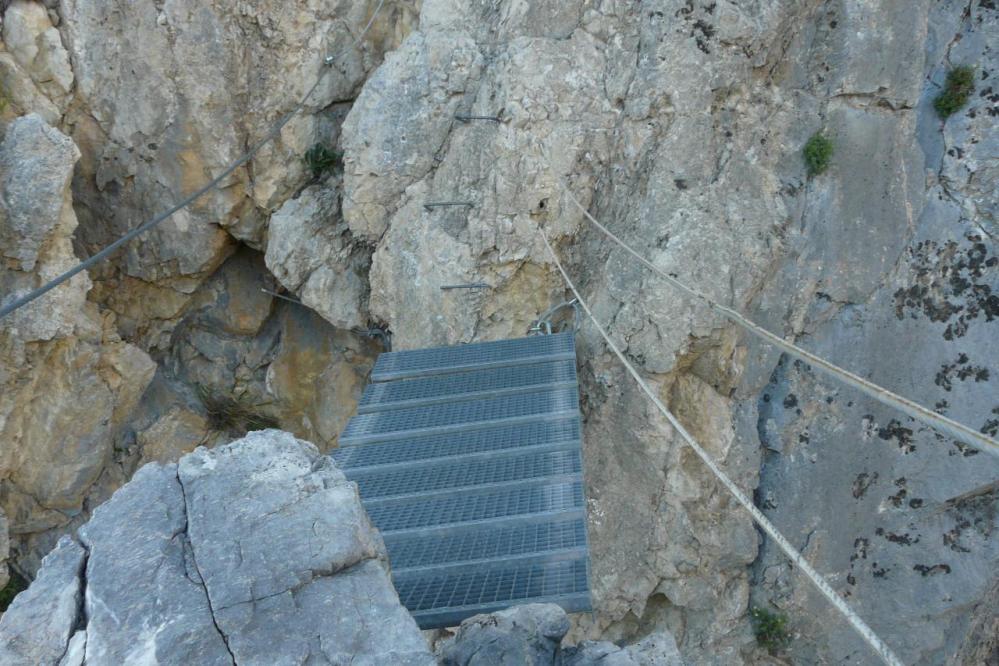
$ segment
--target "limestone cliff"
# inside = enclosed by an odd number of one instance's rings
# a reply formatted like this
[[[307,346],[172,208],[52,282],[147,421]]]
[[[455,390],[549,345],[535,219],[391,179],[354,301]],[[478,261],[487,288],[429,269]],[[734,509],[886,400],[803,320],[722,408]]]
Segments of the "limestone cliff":
[[[788,361],[662,283],[586,223],[561,186],[657,265],[790,340],[995,436],[999,252],[996,243],[999,11],[991,0],[757,0],[385,1],[366,36],[354,43],[379,1],[131,3],[15,0],[5,6],[0,54],[0,298],[30,289],[202,185],[264,134],[317,80],[328,52],[339,56],[305,107],[270,144],[215,191],[103,264],[0,325],[0,504],[9,525],[13,563],[32,576],[44,555],[148,461],[170,464],[200,444],[221,444],[249,430],[275,424],[328,450],[352,410],[378,346],[358,332],[375,324],[389,327],[399,348],[516,336],[567,293],[536,233],[544,227],[603,322],[686,426],[907,663],[936,663],[984,652],[997,565],[995,463]],[[747,607],[772,606],[791,617],[791,658],[818,664],[873,660],[851,631],[790,567],[662,421],[585,321],[579,335],[585,421],[585,458],[597,613],[577,619],[568,639],[632,640],[666,627],[692,661],[728,664],[757,659]],[[975,91],[967,106],[943,122],[931,105],[952,66],[973,66]],[[816,130],[833,139],[830,170],[809,178],[801,148]],[[316,145],[335,163],[315,170],[303,157]],[[489,290],[441,292],[440,285],[484,281]],[[441,200],[470,205],[426,209]]]

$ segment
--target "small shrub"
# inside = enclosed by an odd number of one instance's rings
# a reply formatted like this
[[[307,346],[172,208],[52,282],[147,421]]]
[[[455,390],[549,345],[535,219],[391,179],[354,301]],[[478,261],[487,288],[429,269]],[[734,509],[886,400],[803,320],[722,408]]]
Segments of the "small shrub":
[[[314,178],[318,178],[326,172],[335,168],[340,160],[341,155],[321,144],[317,143],[307,150],[304,157],[304,161],[311,171]]]
[[[754,627],[755,636],[758,644],[765,648],[772,654],[776,654],[788,646],[792,637],[787,626],[788,620],[785,615],[771,612],[762,608],[753,608],[750,612]]]
[[[201,402],[205,409],[209,428],[215,432],[227,433],[233,436],[242,436],[251,431],[280,427],[277,420],[270,416],[263,414],[258,410],[265,405],[248,403],[244,398],[237,398],[227,395],[216,393],[202,386],[198,386],[198,392]]]
[[[809,176],[816,176],[826,171],[829,165],[834,151],[834,147],[832,141],[820,132],[816,132],[809,139],[804,146],[803,153],[807,171]]]
[[[974,69],[969,66],[958,66],[948,72],[943,91],[934,99],[934,107],[941,119],[945,119],[965,106],[974,90]]]
[[[17,595],[28,587],[28,583],[20,576],[15,572],[11,571],[9,582],[0,591],[0,613],[6,611],[9,606]]]

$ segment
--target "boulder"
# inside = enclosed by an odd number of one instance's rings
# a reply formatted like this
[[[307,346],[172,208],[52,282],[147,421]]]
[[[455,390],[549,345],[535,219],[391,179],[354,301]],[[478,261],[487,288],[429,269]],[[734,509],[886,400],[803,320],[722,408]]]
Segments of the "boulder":
[[[257,431],[241,440],[210,450],[200,448],[173,464],[149,463],[99,508],[78,532],[78,542],[66,536],[43,564],[36,579],[0,620],[0,654],[5,664],[230,664],[338,664],[428,666],[435,663],[414,620],[399,602],[389,576],[383,542],[368,520],[353,484],[312,445],[279,430]]]

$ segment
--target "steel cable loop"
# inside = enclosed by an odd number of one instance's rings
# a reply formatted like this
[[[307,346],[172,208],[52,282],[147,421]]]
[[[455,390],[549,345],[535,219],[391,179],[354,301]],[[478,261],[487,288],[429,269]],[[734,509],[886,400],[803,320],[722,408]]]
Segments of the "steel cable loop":
[[[753,503],[747,495],[719,468],[717,464],[665,406],[627,359],[595,317],[563,267],[543,230],[538,225],[538,231],[555,265],[580,306],[603,338],[644,392],[682,438],[741,505],[747,510],[754,521],[778,544],[794,565],[804,572],[810,581],[849,622],[861,637],[878,655],[889,666],[902,666],[902,662],[891,649],[837,593],[828,583],[807,561],[804,557],[777,529]]]
[[[999,457],[999,442],[963,424],[938,413],[865,379],[783,339],[751,321],[734,310],[719,304],[708,296],[690,287],[653,264],[627,244],[593,217],[579,201],[559,177],[558,182],[575,206],[581,210],[588,221],[614,242],[670,284],[689,296],[704,302],[714,311],[745,330],[782,350],[790,355],[855,388],[885,405],[892,407],[944,434],[983,451]]]
[[[248,161],[262,148],[277,137],[290,120],[303,109],[312,95],[327,75],[328,69],[324,69],[320,75],[296,106],[276,123],[266,135],[238,158],[217,176],[202,187],[167,210],[124,235],[90,257],[43,285],[14,300],[0,308],[0,320],[67,281],[79,273],[104,260],[123,245],[151,229],[181,210],[185,208],[216,187],[237,169]],[[356,39],[354,44],[359,44],[369,30],[385,1],[381,0],[364,29]],[[353,45],[326,57],[325,64],[330,65],[350,49]]]

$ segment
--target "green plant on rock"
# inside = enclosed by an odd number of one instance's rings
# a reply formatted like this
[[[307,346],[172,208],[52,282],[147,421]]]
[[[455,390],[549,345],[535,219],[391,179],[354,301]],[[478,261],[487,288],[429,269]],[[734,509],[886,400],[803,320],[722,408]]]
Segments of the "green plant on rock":
[[[820,132],[816,132],[809,139],[804,146],[803,153],[807,171],[809,176],[816,176],[826,171],[830,163],[834,151],[834,147],[831,140]]]
[[[948,72],[943,89],[934,100],[934,107],[941,119],[945,119],[965,106],[974,90],[974,69],[969,66],[958,66]]]
[[[319,143],[317,143],[307,150],[304,156],[304,160],[306,164],[311,171],[314,178],[318,178],[328,171],[333,170],[338,164],[341,158],[341,154]]]
[[[267,403],[257,404],[248,402],[245,397],[234,397],[230,395],[215,392],[202,386],[197,387],[200,400],[205,410],[209,429],[215,432],[226,433],[233,436],[242,436],[251,431],[280,427],[278,421],[273,417],[264,414],[259,410]]]
[[[791,640],[791,635],[787,625],[789,620],[785,615],[772,612],[762,608],[756,607],[751,609],[750,614],[753,623],[755,636],[758,644],[766,649],[772,654],[776,654],[788,646]]]

